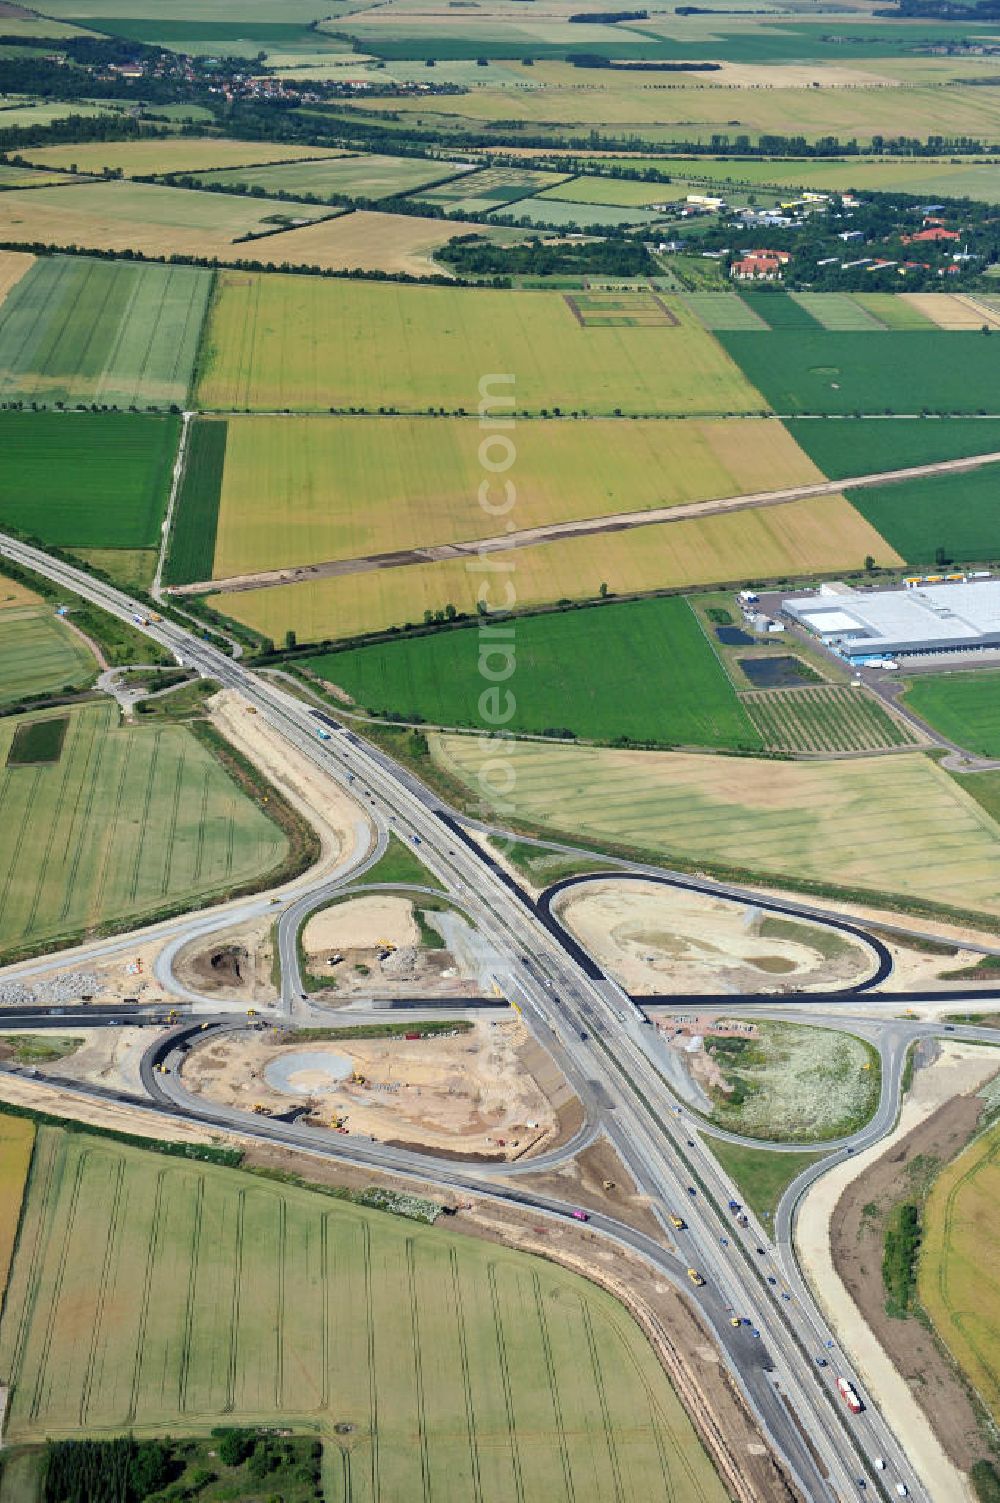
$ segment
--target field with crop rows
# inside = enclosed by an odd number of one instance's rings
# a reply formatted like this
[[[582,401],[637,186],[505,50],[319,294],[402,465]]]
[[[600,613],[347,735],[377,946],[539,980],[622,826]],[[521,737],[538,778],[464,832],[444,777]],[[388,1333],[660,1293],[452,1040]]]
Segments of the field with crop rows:
[[[711,331],[725,329],[759,331],[768,327],[738,294],[727,292],[682,293],[679,300],[693,312],[705,328]]]
[[[526,619],[517,626],[515,714],[504,723],[507,730],[538,732],[567,729],[583,738],[613,740],[616,736],[678,744],[756,749],[762,744],[686,599],[667,597]],[[480,663],[483,650],[477,630],[465,629],[310,659],[310,667],[367,707],[420,717],[442,725],[484,726],[479,703],[484,684]],[[499,672],[507,665],[506,649],[499,646],[488,666]]]
[[[601,204],[568,202],[546,197],[531,197],[494,211],[488,216],[492,220],[510,218],[517,225],[527,222],[532,225],[587,229],[621,225],[654,224],[661,216],[645,208]]]
[[[775,420],[747,421],[694,419],[681,423],[536,420],[517,431],[517,504],[501,515],[484,509],[477,498],[483,473],[477,457],[482,435],[475,418],[357,418],[238,416],[229,419],[218,526],[213,575],[221,578],[262,569],[355,557],[500,534],[509,521],[520,531],[547,524],[818,481],[823,477]],[[179,507],[178,528],[188,527],[197,543],[198,579],[212,578],[211,528],[200,511],[192,512],[187,482]],[[199,421],[194,430],[196,446],[204,441],[210,424]],[[193,449],[188,474],[197,474],[201,448]]]
[[[529,168],[487,167],[480,171],[462,176],[415,194],[418,200],[436,204],[451,213],[483,212],[503,209],[546,189],[556,187],[565,179],[559,174]]]
[[[937,1332],[995,1420],[1000,1420],[1000,1273],[993,1253],[1000,1230],[1000,1129],[994,1126],[941,1172],[933,1186],[924,1211],[918,1271],[918,1295]]]
[[[110,413],[0,412],[0,443],[5,461],[0,469],[0,526],[7,526],[59,546],[147,548],[157,545],[167,500],[179,431],[177,417]]]
[[[64,687],[81,687],[93,679],[97,671],[96,661],[82,640],[46,606],[4,609],[0,613],[0,704],[7,705],[29,696],[61,692]]]
[[[77,142],[50,146],[26,148],[19,154],[38,166],[61,168],[75,167],[81,173],[101,174],[107,169],[121,172],[127,177],[227,169],[274,162],[289,162],[317,154],[317,148],[262,141],[243,141],[212,137],[178,136],[129,141]]]
[[[135,920],[181,898],[207,900],[238,883],[262,877],[281,862],[288,846],[282,831],[240,791],[209,751],[182,725],[118,727],[116,706],[101,703],[58,712],[70,721],[60,761],[51,766],[4,766],[16,730],[40,717],[13,717],[0,721],[0,795],[5,813],[0,842],[0,948],[50,941],[116,918]]]
[[[35,1137],[34,1124],[28,1120],[8,1115],[0,1115],[0,1301],[6,1289]]]
[[[229,186],[245,184],[271,195],[282,192],[294,195],[308,193],[323,199],[336,194],[378,199],[412,191],[454,173],[453,164],[427,161],[420,158],[396,157],[374,154],[357,155],[340,153],[320,157],[315,148],[316,159],[269,166],[256,165],[202,173],[198,176],[204,184]]]
[[[1000,342],[971,332],[889,330],[877,340],[862,332],[838,333],[819,328],[781,327],[767,335],[721,330],[717,338],[778,413],[892,413],[919,415],[923,409],[939,413],[974,413],[989,405],[1000,380]],[[768,295],[760,294],[758,300],[762,309]]]
[[[786,762],[778,773],[772,761],[693,754],[550,746],[513,741],[503,747],[517,794],[503,798],[516,819],[597,841],[621,843],[672,858],[734,867],[774,879],[784,876],[921,898],[966,909],[1000,913],[1000,843],[997,826],[969,793],[920,752],[828,762]],[[480,796],[478,765],[496,750],[482,749],[473,737],[431,737],[434,759]]]
[[[1000,672],[979,670],[929,675],[913,679],[906,690],[905,704],[943,735],[966,750],[984,757],[1000,758]]]
[[[989,561],[1000,557],[996,520],[998,465],[990,465],[981,469],[853,490],[848,494],[856,507],[908,563],[933,566],[942,548],[946,559],[957,563]]]
[[[602,582],[618,594],[727,582],[762,580],[860,568],[869,553],[883,566],[903,561],[842,497],[822,498],[578,537],[520,548],[511,554],[516,601],[520,607],[596,597]],[[495,555],[496,573],[470,571],[467,558],[375,570],[210,597],[215,607],[277,640],[293,627],[301,642],[332,640],[421,620],[425,610],[441,610],[448,602],[474,615],[481,584],[487,584],[493,609],[510,599],[507,584],[509,568],[502,554]]]
[[[39,259],[0,303],[0,399],[53,405],[97,402],[111,406],[185,404],[213,274],[195,268],[142,265],[53,256]]]
[[[728,1130],[769,1141],[816,1142],[854,1133],[869,1121],[879,1102],[880,1074],[877,1052],[861,1039],[841,1031],[761,1020],[756,1025],[756,1037],[715,1038],[710,1045],[732,1092],[713,1091],[711,1120]]]
[[[741,701],[768,749],[810,753],[868,751],[915,744],[916,738],[907,727],[888,714],[866,690],[837,685],[781,690],[765,690],[743,695]]]
[[[94,180],[60,187],[10,190],[0,194],[0,239],[16,243],[74,246],[97,251],[136,251],[153,258],[180,255],[236,259],[252,254],[236,243],[245,237],[271,231],[280,223],[315,220],[336,212],[325,206],[302,204],[280,205],[246,195],[205,193],[129,181]]]
[[[165,584],[184,584],[211,577],[215,553],[220,501],[227,448],[227,422],[220,419],[195,419],[189,429],[183,476],[173,513],[169,549],[163,574]]]
[[[1000,420],[950,417],[945,419],[846,419],[824,422],[807,419],[790,419],[784,424],[796,442],[824,474],[832,479],[842,479],[979,454],[1000,453]]]
[[[885,293],[854,293],[851,299],[892,330],[902,331],[911,330],[928,331],[934,327],[931,320],[902,295]]]
[[[846,294],[798,292],[791,294],[791,299],[805,309],[812,319],[831,331],[884,331],[887,325],[879,320],[874,313],[855,298]]]
[[[568,1503],[585,1495],[636,1503],[660,1495],[685,1503],[723,1503],[725,1494],[655,1356],[626,1312],[609,1295],[549,1262],[234,1171],[172,1160],[49,1127],[40,1132],[26,1214],[0,1333],[0,1363],[13,1382],[6,1432],[9,1441],[110,1431],[192,1433],[220,1424],[281,1423],[325,1431],[342,1458],[327,1473],[340,1476],[328,1503],[375,1503],[388,1497],[500,1503],[520,1495]]]
[[[483,372],[516,373],[515,383],[495,383],[493,400],[513,398],[519,410],[560,407],[566,411],[712,414],[763,411],[765,405],[717,344],[678,303],[676,327],[655,329],[581,328],[560,293],[376,285],[223,272],[208,334],[207,360],[198,395],[202,405],[212,408],[315,409],[392,406],[408,412],[440,404],[451,410],[475,408]]]

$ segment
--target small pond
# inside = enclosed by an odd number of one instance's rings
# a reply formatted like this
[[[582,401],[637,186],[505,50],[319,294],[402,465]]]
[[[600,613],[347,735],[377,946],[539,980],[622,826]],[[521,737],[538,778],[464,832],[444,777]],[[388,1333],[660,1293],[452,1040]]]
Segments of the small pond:
[[[761,689],[798,687],[806,683],[819,682],[819,678],[810,667],[794,656],[783,655],[738,659],[738,665],[754,688]]]
[[[722,644],[730,646],[743,646],[753,644],[754,638],[738,627],[732,626],[719,626],[715,628],[716,637]]]

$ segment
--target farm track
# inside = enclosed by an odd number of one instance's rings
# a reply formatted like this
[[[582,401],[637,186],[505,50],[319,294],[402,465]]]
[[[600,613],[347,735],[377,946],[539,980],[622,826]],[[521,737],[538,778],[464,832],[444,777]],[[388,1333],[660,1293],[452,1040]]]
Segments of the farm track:
[[[981,454],[799,486],[709,500],[544,525],[480,539],[408,549],[200,581],[171,588],[170,594],[180,595],[206,593],[242,593],[282,584],[482,555],[537,545],[572,537],[599,535],[662,523],[668,523],[783,505],[791,502],[844,494],[847,489],[859,489],[953,473],[964,473],[1000,462],[1000,450]]]

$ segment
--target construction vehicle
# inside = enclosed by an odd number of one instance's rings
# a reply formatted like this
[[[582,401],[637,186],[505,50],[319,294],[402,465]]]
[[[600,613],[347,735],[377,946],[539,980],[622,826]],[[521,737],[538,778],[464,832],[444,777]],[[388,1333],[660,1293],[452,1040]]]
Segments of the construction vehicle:
[[[742,1319],[734,1314],[730,1319],[730,1324],[732,1327],[739,1328],[742,1324]]]
[[[602,1187],[605,1191],[609,1191],[615,1188],[615,1181],[608,1179],[604,1179],[602,1182]]]
[[[704,1286],[706,1281],[702,1275],[695,1268],[687,1268],[687,1275],[693,1284],[699,1287]]]
[[[363,1074],[358,1071],[353,1071],[351,1078],[351,1083],[353,1084],[362,1086],[366,1084],[366,1079]]]
[[[209,1022],[205,1021],[200,1026],[200,1031],[205,1031],[211,1026]]]
[[[152,611],[150,614],[150,620],[155,623],[161,623],[163,619],[161,615]]]
[[[246,712],[247,714],[255,716],[259,713],[256,708],[252,706],[248,706]]]
[[[681,1217],[672,1213],[669,1218],[673,1226],[677,1229],[686,1229],[687,1225],[686,1221]]]
[[[258,1102],[253,1104],[251,1108],[252,1113],[256,1115],[267,1116],[272,1116],[272,1108],[264,1104]]]
[[[172,1023],[178,1020],[179,1015],[176,1009],[171,1009],[167,1015],[167,1022]]]
[[[248,1008],[246,1014],[248,1018],[253,1018],[258,1016],[257,1010],[253,1008]]]
[[[837,1377],[837,1387],[848,1409],[854,1414],[863,1412],[864,1406],[857,1392],[851,1383],[845,1377]]]

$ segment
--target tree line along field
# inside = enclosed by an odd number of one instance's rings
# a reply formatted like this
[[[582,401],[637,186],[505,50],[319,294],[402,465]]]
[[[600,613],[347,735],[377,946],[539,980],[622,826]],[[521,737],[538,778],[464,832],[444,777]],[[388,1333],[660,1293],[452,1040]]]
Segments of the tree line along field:
[[[913,745],[917,738],[903,722],[888,714],[867,690],[841,685],[822,685],[784,690],[764,690],[741,695],[742,706],[760,734],[762,745],[769,749],[811,754],[882,750]]]
[[[1000,341],[970,332],[889,330],[875,338],[868,334],[799,327],[774,329],[766,335],[735,330],[719,330],[716,337],[774,410],[783,416],[800,412],[839,414],[886,412],[918,416],[922,412],[971,414],[988,405],[1000,379]],[[762,293],[758,302],[771,301]]]
[[[5,460],[0,470],[0,525],[36,537],[44,544],[62,547],[144,549],[157,545],[169,491],[180,426],[178,417],[140,414],[0,411],[0,442]]]
[[[725,1493],[656,1358],[631,1318],[608,1294],[550,1262],[224,1168],[187,1163],[45,1126],[39,1130],[18,1248],[0,1328],[0,1366],[12,1385],[5,1434],[9,1442],[97,1433],[203,1433],[212,1426],[275,1422],[320,1433],[336,1459],[325,1467],[328,1503],[373,1503],[389,1497],[503,1503],[512,1498],[641,1500],[666,1495],[682,1503],[723,1503]]]
[[[36,606],[0,609],[0,705],[14,704],[28,696],[60,693],[65,689],[75,689],[90,684],[97,672],[96,660],[83,641],[66,623],[55,616],[50,606]]]
[[[716,414],[764,411],[766,405],[714,339],[677,302],[675,327],[583,329],[560,294],[380,285],[222,271],[211,316],[197,402],[205,409],[328,409],[332,407],[393,408],[411,412],[441,405],[452,411],[477,409],[481,375],[514,373],[514,383],[494,382],[494,401],[513,397],[519,411],[559,407],[566,411]]]
[[[237,885],[260,879],[280,864],[289,847],[284,833],[241,791],[204,745],[184,725],[118,727],[116,706],[100,703],[32,716],[16,716],[0,721],[0,793],[5,815],[0,845],[0,949],[48,944],[117,919],[133,923],[181,899],[204,903]],[[10,765],[8,760],[18,728],[54,718],[68,722],[60,757],[53,763]]]
[[[212,283],[212,273],[192,268],[91,260],[83,257],[45,256],[36,261],[0,304],[0,401],[34,402],[45,405],[91,403],[164,407],[186,403],[197,349]]]
[[[971,753],[987,758],[1000,758],[1000,672],[979,670],[929,675],[914,678],[907,685],[904,704],[947,738]]]
[[[1000,845],[996,823],[968,791],[922,753],[785,763],[778,772],[773,761],[678,752],[641,752],[511,741],[498,746],[477,738],[431,734],[432,754],[440,767],[482,798],[479,770],[484,761],[502,754],[516,792],[504,798],[504,816],[546,830],[655,853],[662,858],[750,873],[773,882],[788,879],[928,901],[967,911],[999,912]]]
[[[504,493],[499,483],[488,495],[493,511],[477,499],[484,474],[478,455],[482,434],[476,418],[238,416],[195,421],[176,534],[193,537],[201,572],[188,570],[188,579],[224,578],[265,569],[358,557],[501,534],[509,522],[519,531],[543,525],[820,481],[824,477],[775,420],[597,421],[532,420],[517,430],[516,505],[498,516],[494,501]],[[206,444],[223,454],[224,466],[205,464]],[[209,516],[218,513],[217,537]],[[207,495],[215,487],[214,510]]]
[[[921,1307],[930,1317],[935,1330],[995,1421],[1000,1417],[1000,1286],[991,1250],[996,1244],[1000,1181],[1000,1134],[994,1125],[940,1172],[925,1203],[918,1266],[917,1291]]]
[[[467,557],[356,572],[208,597],[213,607],[277,641],[292,628],[302,643],[335,640],[421,622],[425,610],[439,611],[448,604],[474,615],[481,587],[488,588],[487,601],[495,610],[509,603],[508,580],[512,581],[519,608],[597,597],[602,583],[617,594],[858,570],[870,554],[881,565],[902,564],[902,559],[845,499],[831,496],[573,537],[484,556],[483,567],[471,572]]]
[[[672,744],[760,749],[763,744],[686,599],[665,597],[529,618],[517,624],[516,650],[502,637],[490,653],[474,627],[312,658],[307,666],[376,713],[389,712],[445,725],[485,727],[479,699],[487,684],[481,666],[485,652],[490,673],[513,667],[509,683],[502,679],[499,702],[504,705],[508,688],[516,709],[503,726],[510,732],[568,731],[582,738],[611,741],[618,737]]]

